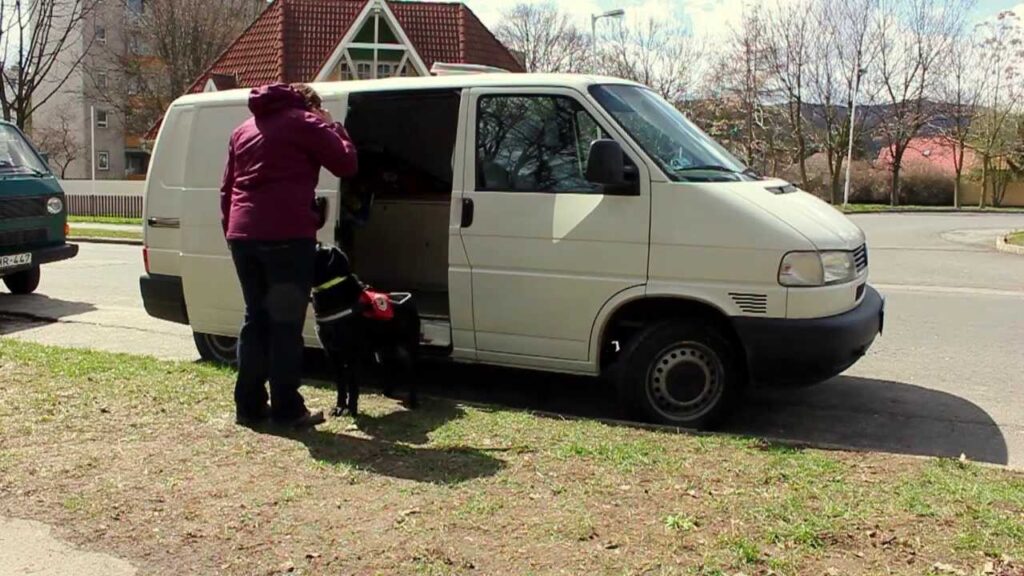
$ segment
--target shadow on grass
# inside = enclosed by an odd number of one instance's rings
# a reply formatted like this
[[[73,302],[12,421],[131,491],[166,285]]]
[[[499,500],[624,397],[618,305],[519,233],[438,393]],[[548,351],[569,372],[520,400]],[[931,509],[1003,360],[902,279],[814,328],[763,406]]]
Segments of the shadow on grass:
[[[752,390],[719,431],[740,436],[778,439],[797,444],[879,451],[900,454],[956,458],[963,454],[970,460],[1007,465],[1010,454],[1003,431],[983,407],[957,395],[917,385],[876,379],[842,376],[818,385],[801,389],[769,388]],[[491,367],[425,363],[419,368],[420,391],[426,395],[466,402],[585,418],[630,419],[630,412],[619,402],[610,384],[596,379]],[[437,425],[406,428],[401,412],[379,422],[367,421],[360,425],[371,435],[414,443],[426,436],[422,429]],[[460,417],[453,408],[449,418]]]
[[[416,440],[426,437],[426,428],[434,422],[442,421],[444,415],[431,412],[433,406],[452,405],[446,401],[430,402],[430,407],[414,413],[400,411],[396,414],[412,414],[404,417],[359,418],[379,435],[369,439],[337,433],[325,429],[296,430],[269,426],[258,428],[261,433],[289,439],[304,444],[312,459],[323,464],[349,466],[378,475],[404,480],[444,485],[458,484],[472,480],[494,476],[505,467],[505,461],[485,451],[467,447],[433,448],[403,444],[407,439]]]

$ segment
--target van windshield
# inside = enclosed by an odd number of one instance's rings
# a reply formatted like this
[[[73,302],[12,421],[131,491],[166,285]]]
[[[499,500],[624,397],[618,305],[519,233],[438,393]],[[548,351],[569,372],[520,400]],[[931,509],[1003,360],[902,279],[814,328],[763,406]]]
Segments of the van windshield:
[[[20,131],[10,125],[0,123],[0,177],[29,174],[37,176],[42,176],[48,174],[48,169],[23,136]]]
[[[595,85],[590,88],[591,93],[598,102],[615,120],[660,166],[667,175],[675,181],[727,182],[755,180],[759,177],[751,170],[689,120],[673,106],[649,89],[628,85]]]

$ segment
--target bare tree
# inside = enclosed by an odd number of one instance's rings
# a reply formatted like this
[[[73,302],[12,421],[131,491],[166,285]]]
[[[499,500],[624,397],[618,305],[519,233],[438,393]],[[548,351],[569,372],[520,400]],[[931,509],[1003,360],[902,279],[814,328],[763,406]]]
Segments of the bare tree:
[[[671,20],[656,20],[652,18],[635,24],[618,24],[607,38],[602,39],[598,70],[611,75],[643,84],[651,88],[668,101],[677,104],[693,94],[704,73],[702,65],[706,52],[703,40],[696,38],[679,24]]]
[[[805,130],[807,124],[804,115],[804,105],[807,99],[812,37],[811,21],[805,16],[812,3],[806,1],[786,4],[779,2],[765,13],[764,50],[770,74],[770,82],[785,101],[788,121],[795,144],[794,155],[797,161],[801,183],[804,189],[810,189],[806,166],[808,145]]]
[[[69,166],[77,160],[82,159],[88,156],[84,145],[76,136],[80,128],[80,123],[68,107],[63,107],[55,112],[51,120],[46,126],[35,131],[34,138],[36,146],[47,155],[49,164],[57,173],[60,178],[65,178]]]
[[[120,0],[124,20],[125,42],[108,44],[106,53],[97,58],[101,65],[88,67],[96,85],[96,73],[107,75],[106,89],[97,88],[98,96],[119,113],[129,133],[142,133],[155,122],[172,101],[186,92],[192,84],[210,65],[259,15],[267,4],[261,0],[147,0],[143,3],[126,0]]]
[[[978,128],[977,121],[981,112],[980,106],[984,91],[984,83],[988,78],[983,74],[978,74],[978,65],[982,62],[983,53],[974,35],[963,32],[956,36],[950,46],[949,59],[945,67],[946,73],[942,78],[939,92],[944,108],[936,127],[937,131],[949,146],[952,152],[954,168],[954,208],[960,208],[963,173],[968,150],[975,132]]]
[[[83,23],[98,0],[0,0],[0,68],[3,72],[3,80],[0,84],[0,106],[5,120],[14,122],[23,129],[34,111],[48,102],[77,71],[88,49],[88,42],[82,37]]]
[[[1011,120],[1019,113],[1024,95],[1024,70],[1021,63],[1024,58],[1024,35],[1019,18],[1013,11],[1004,11],[999,14],[995,21],[986,22],[979,27],[981,56],[976,64],[980,65],[983,85],[981,99],[982,109],[975,119],[975,147],[982,160],[982,189],[978,206],[985,207],[986,197],[991,184],[993,204],[999,206],[1008,183],[1008,174],[1011,169],[1007,161],[1017,144],[1017,131]],[[992,174],[998,165],[1002,165],[1002,171]]]
[[[950,43],[963,25],[969,0],[883,0],[876,21],[878,58],[871,71],[871,78],[877,84],[886,104],[886,113],[880,118],[879,129],[888,150],[891,177],[890,192],[890,203],[895,206],[899,203],[901,188],[900,173],[904,156],[909,144],[932,119],[938,108],[929,100],[950,50]]]
[[[748,166],[763,173],[776,172],[780,163],[779,154],[786,147],[782,145],[783,133],[777,124],[784,121],[777,112],[769,84],[770,68],[765,48],[765,24],[763,12],[756,5],[744,12],[740,25],[734,29],[726,50],[721,53],[708,79],[707,100],[696,107],[716,118],[717,129],[710,130],[713,135],[732,143],[738,156],[743,158]],[[704,120],[697,120],[703,126],[707,125]]]
[[[592,65],[591,50],[591,39],[575,25],[567,14],[562,13],[552,2],[540,4],[519,3],[503,12],[501,24],[495,29],[495,36],[521,58],[524,66],[528,72],[572,73],[585,71]]]
[[[815,104],[812,120],[816,128],[811,131],[813,142],[825,153],[828,181],[828,196],[834,205],[839,203],[844,164],[847,156],[851,132],[855,143],[863,137],[866,115],[862,113],[851,121],[851,110],[858,93],[858,101],[872,101],[871,86],[862,86],[859,80],[863,69],[871,66],[875,53],[870,34],[871,23],[878,8],[878,0],[820,0],[811,7],[808,15],[814,30],[810,51],[808,78],[810,97]]]

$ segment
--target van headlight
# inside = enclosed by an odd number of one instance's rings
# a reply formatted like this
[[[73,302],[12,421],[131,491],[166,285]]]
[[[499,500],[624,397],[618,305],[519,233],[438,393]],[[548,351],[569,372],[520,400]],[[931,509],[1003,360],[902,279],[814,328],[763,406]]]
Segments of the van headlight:
[[[49,214],[54,215],[60,214],[64,209],[64,203],[62,199],[58,197],[51,197],[47,202],[47,210]]]
[[[827,252],[793,252],[786,255],[781,262],[779,273],[779,283],[784,286],[791,287],[811,287],[840,284],[852,281],[856,278],[856,266],[853,253],[844,251],[829,251]]]

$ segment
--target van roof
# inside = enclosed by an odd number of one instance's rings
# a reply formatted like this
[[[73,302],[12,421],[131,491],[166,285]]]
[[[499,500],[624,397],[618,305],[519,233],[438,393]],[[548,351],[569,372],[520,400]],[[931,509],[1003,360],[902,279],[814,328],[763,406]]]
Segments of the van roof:
[[[560,74],[485,73],[480,74],[402,78],[392,78],[377,80],[361,80],[314,83],[309,84],[323,97],[328,98],[336,95],[369,92],[486,87],[569,87],[585,91],[591,86],[597,84],[620,84],[641,86],[640,84],[617,78],[593,75]],[[232,103],[243,101],[248,97],[249,89],[232,90],[184,95],[171,105]]]

